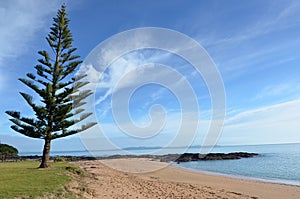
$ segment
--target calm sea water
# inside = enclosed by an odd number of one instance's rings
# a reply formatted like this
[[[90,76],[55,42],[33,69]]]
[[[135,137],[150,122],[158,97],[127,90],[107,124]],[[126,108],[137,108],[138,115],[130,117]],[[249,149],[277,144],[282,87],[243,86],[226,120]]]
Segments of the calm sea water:
[[[174,165],[184,168],[199,171],[218,174],[228,175],[238,177],[244,177],[257,179],[274,182],[298,185],[300,185],[300,144],[276,144],[272,145],[263,145],[241,146],[235,146],[217,147],[213,149],[213,152],[232,152],[236,151],[255,152],[260,154],[259,156],[252,158],[247,158],[236,160],[201,161],[181,163],[178,165]]]
[[[212,152],[230,153],[228,152],[252,152],[259,153],[259,156],[252,158],[247,158],[236,160],[199,161],[182,163],[178,164],[174,163],[173,166],[180,167],[186,169],[223,175],[228,175],[237,177],[259,179],[268,181],[298,185],[300,185],[300,144],[285,144],[263,145],[233,146],[215,146]],[[106,156],[118,154],[145,154],[152,153],[158,149],[129,149],[126,151],[116,151],[105,150],[92,153],[97,156]],[[92,156],[88,151],[53,151],[51,155],[58,156],[66,155],[83,156]],[[183,149],[177,148],[171,148],[173,149],[168,149],[166,153],[181,153]],[[200,151],[199,148],[190,148],[187,152],[196,153]],[[22,153],[19,155],[42,155],[39,153]]]

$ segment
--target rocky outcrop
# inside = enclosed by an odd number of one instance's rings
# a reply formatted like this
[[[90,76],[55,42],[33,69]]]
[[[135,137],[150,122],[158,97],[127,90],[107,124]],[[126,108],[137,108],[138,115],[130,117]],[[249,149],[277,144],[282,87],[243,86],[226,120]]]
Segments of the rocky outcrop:
[[[239,152],[236,152],[232,153],[226,153],[228,154],[222,153],[210,153],[205,155],[194,153],[185,153],[180,156],[176,161],[177,162],[184,162],[195,161],[199,161],[218,160],[231,160],[235,159],[248,158],[253,157],[258,155],[259,154],[255,153]]]

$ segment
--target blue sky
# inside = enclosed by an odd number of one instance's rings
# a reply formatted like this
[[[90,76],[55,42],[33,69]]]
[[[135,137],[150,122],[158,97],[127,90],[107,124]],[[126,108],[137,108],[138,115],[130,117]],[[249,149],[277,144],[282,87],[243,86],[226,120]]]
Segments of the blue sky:
[[[222,77],[226,93],[226,115],[224,127],[218,143],[220,145],[300,142],[299,130],[300,106],[300,3],[296,0],[281,0],[275,1],[269,0],[239,1],[235,0],[221,1],[170,1],[98,1],[82,1],[66,1],[68,15],[71,20],[70,27],[75,41],[73,45],[78,48],[77,54],[83,59],[101,42],[113,35],[133,28],[146,27],[161,27],[178,31],[194,39],[202,45],[214,61]],[[63,1],[50,2],[46,1],[5,1],[0,3],[0,90],[1,96],[0,113],[0,139],[2,143],[8,143],[14,145],[22,151],[40,151],[42,146],[42,141],[30,139],[20,135],[9,128],[10,124],[8,117],[4,112],[8,110],[19,110],[30,116],[31,111],[18,93],[20,91],[32,92],[16,80],[32,70],[38,57],[37,50],[48,49],[45,38],[57,10]],[[196,91],[200,112],[199,120],[193,122],[201,121],[198,134],[193,144],[201,144],[211,115],[209,93],[203,80],[199,75],[191,76],[192,69],[185,61],[174,55],[168,55],[164,52],[145,50],[131,53],[114,63],[107,73],[111,75],[108,79],[99,84],[96,94],[96,99],[98,103],[95,108],[98,120],[105,135],[121,146],[136,145],[136,143],[120,133],[114,124],[110,103],[112,93],[108,91],[114,84],[116,79],[140,65],[154,60],[163,64],[169,65],[186,77]],[[144,145],[163,145],[174,136],[173,130],[178,128],[178,114],[180,109],[176,96],[166,89],[158,85],[148,85],[141,88],[135,92],[130,102],[130,112],[135,123],[142,126],[151,123],[148,114],[149,108],[155,104],[161,104],[165,109],[170,122],[166,123],[166,129],[155,143],[145,141]],[[77,135],[53,142],[53,150],[74,150],[84,148]],[[65,142],[71,143],[66,147]]]

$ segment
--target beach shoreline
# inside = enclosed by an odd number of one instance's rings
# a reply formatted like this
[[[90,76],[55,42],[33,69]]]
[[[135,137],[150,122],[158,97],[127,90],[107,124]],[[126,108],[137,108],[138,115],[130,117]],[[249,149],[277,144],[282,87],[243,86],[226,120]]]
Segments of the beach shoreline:
[[[284,185],[287,185],[300,187],[300,182],[291,180],[278,179],[274,179],[268,178],[270,179],[265,178],[261,178],[248,176],[235,174],[230,174],[218,172],[209,171],[196,169],[184,167],[182,166],[176,166],[173,164],[170,165],[170,166],[181,169],[189,171],[193,171],[193,172],[205,174],[218,176],[225,177],[240,179],[244,179],[253,181],[257,181],[269,183]]]
[[[295,199],[300,197],[300,186],[261,181],[243,178],[236,178],[229,176],[225,176],[203,173],[198,171],[194,171],[169,165],[169,164],[151,160],[151,159],[130,158],[128,159],[95,160],[72,162],[76,165],[85,170],[91,177],[86,178],[86,182],[89,188],[94,190],[94,198],[171,198],[259,198],[284,198]],[[143,172],[140,167],[145,170],[153,170],[150,172]]]

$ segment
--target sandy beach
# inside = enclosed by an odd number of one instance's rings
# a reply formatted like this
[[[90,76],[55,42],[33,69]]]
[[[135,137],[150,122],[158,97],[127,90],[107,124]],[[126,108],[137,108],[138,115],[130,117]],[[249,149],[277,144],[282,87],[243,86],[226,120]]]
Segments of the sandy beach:
[[[166,163],[158,162],[147,159],[130,158],[132,159],[119,159],[105,160],[83,161],[73,163],[87,171],[89,175],[84,180],[89,189],[93,191],[93,196],[88,196],[91,198],[112,198],[119,199],[134,198],[138,199],[155,198],[204,198],[202,199],[211,198],[257,198],[272,199],[277,198],[296,199],[300,198],[300,187],[296,186],[271,183],[245,179],[241,179],[200,173],[182,169],[170,166]],[[143,172],[151,170],[153,172]]]

